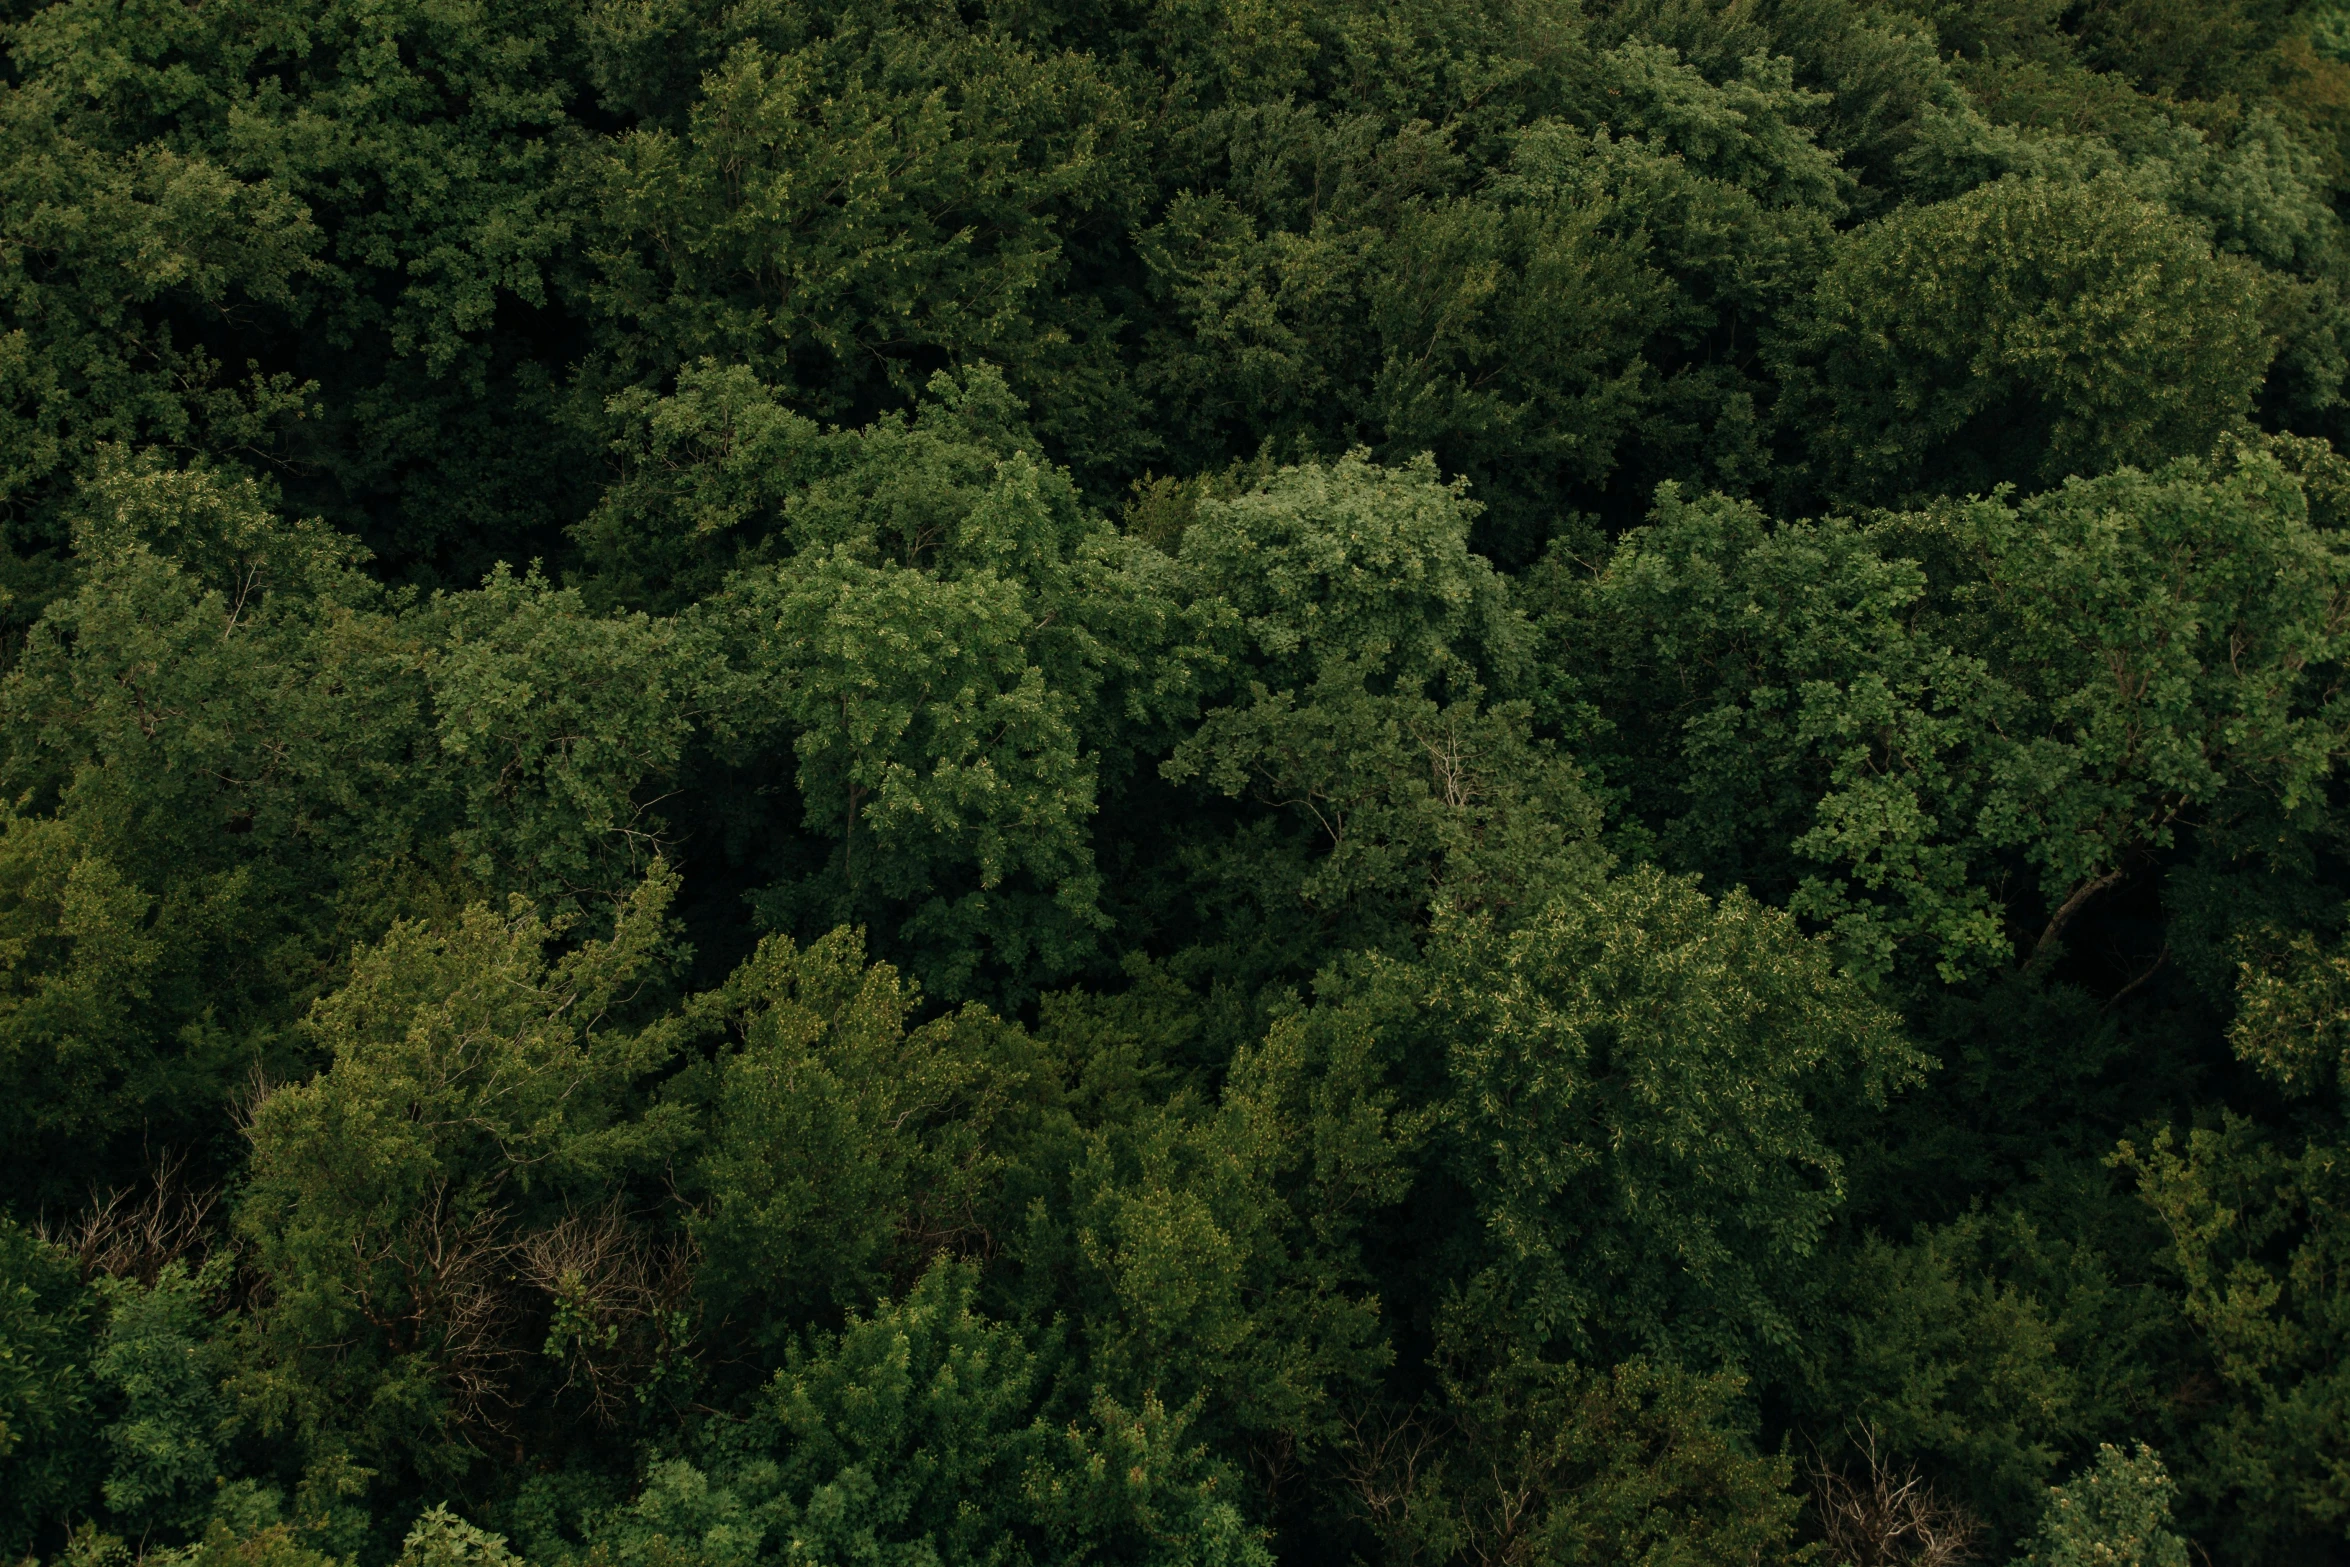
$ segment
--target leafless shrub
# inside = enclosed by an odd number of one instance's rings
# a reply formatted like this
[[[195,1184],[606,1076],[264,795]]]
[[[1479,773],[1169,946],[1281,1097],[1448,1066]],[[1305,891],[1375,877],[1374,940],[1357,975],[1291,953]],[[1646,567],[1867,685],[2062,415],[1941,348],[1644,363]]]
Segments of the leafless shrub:
[[[184,1153],[167,1152],[139,1185],[92,1193],[88,1206],[77,1218],[39,1227],[44,1239],[74,1255],[84,1277],[113,1276],[150,1286],[171,1262],[199,1259],[209,1244],[211,1220],[221,1196],[217,1188],[196,1188],[187,1183]]]
[[[518,1255],[521,1275],[552,1299],[553,1314],[547,1352],[560,1355],[566,1370],[564,1389],[582,1394],[592,1417],[606,1425],[616,1422],[631,1396],[673,1347],[680,1311],[690,1289],[694,1259],[684,1245],[657,1242],[612,1204],[586,1214],[574,1214],[521,1242]]]
[[[421,1353],[437,1366],[451,1397],[451,1412],[461,1425],[511,1435],[514,1408],[512,1372],[523,1357],[513,1330],[521,1314],[508,1282],[519,1243],[510,1236],[504,1211],[494,1208],[460,1215],[444,1181],[415,1212],[395,1228],[365,1230],[350,1240],[355,1271],[352,1304],[395,1354]]]
[[[1881,1453],[1874,1429],[1860,1428],[1858,1473],[1817,1465],[1812,1469],[1812,1501],[1820,1520],[1828,1560],[1843,1567],[1955,1567],[1969,1560],[1980,1529],[1963,1509],[1941,1497],[1913,1467],[1894,1468]]]

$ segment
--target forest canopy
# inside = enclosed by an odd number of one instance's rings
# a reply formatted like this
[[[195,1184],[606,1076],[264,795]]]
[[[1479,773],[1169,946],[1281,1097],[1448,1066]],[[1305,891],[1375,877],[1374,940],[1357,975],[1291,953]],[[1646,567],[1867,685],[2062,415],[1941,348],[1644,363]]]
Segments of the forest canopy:
[[[2350,1563],[2350,465],[2350,6],[2282,0],[0,0],[0,1561],[32,1567],[2187,1567]]]

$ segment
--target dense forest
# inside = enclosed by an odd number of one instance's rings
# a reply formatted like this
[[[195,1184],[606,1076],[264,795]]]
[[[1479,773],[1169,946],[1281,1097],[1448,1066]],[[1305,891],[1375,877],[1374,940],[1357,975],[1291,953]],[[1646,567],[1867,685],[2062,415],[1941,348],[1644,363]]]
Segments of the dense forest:
[[[0,0],[0,1560],[28,1567],[2162,1567],[2350,1564],[2350,458],[2350,7],[2318,0]]]

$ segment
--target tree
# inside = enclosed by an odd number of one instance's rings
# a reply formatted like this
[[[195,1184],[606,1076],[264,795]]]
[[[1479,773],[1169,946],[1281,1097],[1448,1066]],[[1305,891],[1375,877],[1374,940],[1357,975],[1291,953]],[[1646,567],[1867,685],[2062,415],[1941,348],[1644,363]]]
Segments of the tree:
[[[668,846],[656,790],[675,781],[697,718],[725,701],[732,682],[723,661],[693,623],[589,614],[577,593],[556,589],[536,574],[518,579],[501,567],[474,593],[439,596],[410,622],[435,648],[427,670],[440,764],[435,771],[462,794],[464,818],[448,835],[480,884],[513,889],[557,907],[625,896]]]
[[[1092,1376],[1131,1409],[1156,1397],[1185,1412],[1226,1452],[1240,1447],[1274,1502],[1338,1439],[1345,1406],[1373,1387],[1392,1359],[1389,1322],[1365,1255],[1381,1219],[1409,1194],[1429,1116],[1406,1103],[1392,1079],[1398,1036],[1379,1000],[1343,999],[1276,1017],[1260,1041],[1237,1051],[1214,1102],[1186,1091],[1101,1118],[1072,1141],[1059,1212],[1032,1208],[1017,1244],[1022,1295],[1076,1305]]]
[[[1048,1423],[1045,1367],[1014,1326],[991,1321],[975,1309],[976,1281],[967,1267],[942,1259],[905,1295],[797,1347],[756,1401],[749,1419],[713,1443],[702,1467],[681,1459],[660,1464],[635,1502],[607,1517],[595,1533],[597,1548],[623,1564],[684,1558],[715,1563],[881,1560],[955,1564],[1056,1556],[1232,1567],[1261,1567],[1271,1559],[1222,1491],[1225,1478],[1186,1437],[1185,1420],[1151,1401],[1135,1414],[1098,1399],[1088,1418]]]
[[[703,1207],[691,1226],[705,1259],[696,1281],[714,1309],[771,1353],[791,1342],[803,1324],[884,1300],[938,1252],[989,1250],[988,1199],[1004,1158],[998,1124],[1030,1090],[1014,1030],[975,1005],[909,1028],[920,994],[887,964],[867,964],[859,935],[841,928],[802,950],[787,937],[772,937],[702,1005],[725,1014],[741,1042],[717,1067],[711,1129],[696,1166]]]
[[[533,527],[533,510],[573,488],[579,447],[552,418],[556,384],[528,346],[539,332],[566,335],[554,283],[580,217],[562,168],[584,100],[577,19],[563,7],[525,0],[486,12],[268,5],[231,14],[59,4],[27,12],[12,37],[6,173],[12,331],[7,382],[18,550],[61,542],[55,510],[102,441],[283,466],[317,510],[404,565],[474,579]]]
[[[2306,491],[2276,457],[2255,448],[2226,451],[2210,466],[2184,461],[2146,475],[2127,470],[2012,506],[1992,499],[1949,509],[1943,526],[1956,558],[1952,627],[2030,715],[1982,745],[1985,771],[1977,829],[1991,844],[2019,849],[2037,875],[2051,915],[2033,939],[2037,949],[2058,938],[2086,900],[2118,881],[2132,857],[2167,848],[2191,813],[2212,824],[2246,814],[2290,822],[2306,812],[2340,748],[2329,693],[2339,655],[2344,564],[2328,532],[2312,525]]]
[[[1012,367],[1016,387],[1035,392],[1062,375],[1082,386],[1108,378],[1099,348],[1113,327],[1086,292],[1063,293],[1070,230],[1123,198],[1120,156],[1132,112],[1096,63],[1076,51],[1035,50],[934,8],[879,6],[777,38],[740,37],[709,70],[680,124],[642,123],[602,150],[590,168],[600,208],[586,295],[602,329],[606,384],[650,383],[708,354],[735,361],[794,393],[815,416],[859,424],[917,391],[938,364],[987,358]],[[1117,442],[1118,395],[1106,386],[1060,416],[1081,461],[1095,443]]]
[[[1518,1561],[1749,1563],[1801,1559],[1792,1537],[1800,1500],[1790,1492],[1787,1459],[1751,1456],[1728,1430],[1739,1383],[1729,1375],[1701,1378],[1633,1360],[1606,1374],[1521,1358],[1479,1368],[1471,1355],[1446,1365],[1441,1413],[1457,1434],[1441,1446],[1418,1418],[1362,1430],[1350,1459],[1352,1485],[1388,1560],[1401,1564]]]
[[[1025,447],[1020,408],[991,371],[933,382],[934,402],[912,421],[884,420],[827,451],[817,480],[789,497],[778,527],[793,551],[774,566],[745,571],[712,610],[742,647],[749,693],[731,720],[745,750],[786,743],[794,754],[810,854],[765,900],[773,922],[812,935],[841,922],[872,919],[879,939],[942,998],[987,994],[1016,1005],[1092,957],[1104,926],[1092,823],[1105,768],[1113,779],[1133,769],[1138,745],[1186,709],[1196,688],[1163,558],[1139,541],[1123,539],[1083,507],[1067,474]]]
[[[1431,1037],[1448,1054],[1447,1159],[1474,1200],[1481,1245],[1462,1309],[1507,1323],[1528,1347],[1592,1361],[1638,1352],[1689,1366],[1775,1367],[1791,1356],[1818,1282],[1814,1262],[1844,1194],[1844,1165],[1816,1122],[1827,1102],[1874,1102],[1919,1080],[1922,1060],[1885,1015],[1789,918],[1733,891],[1718,902],[1646,866],[1580,895],[1561,899],[1507,934],[1480,918],[1455,918],[1440,928],[1423,980]]]
[[[0,837],[11,945],[2,982],[12,1136],[51,1150],[50,1201],[93,1175],[90,1140],[145,1132],[186,1139],[253,1067],[294,1071],[292,1029],[356,914],[352,866],[410,867],[435,823],[436,790],[411,769],[422,705],[421,651],[393,620],[351,542],[314,522],[285,522],[261,487],[229,471],[183,469],[109,450],[78,504],[79,584],[46,611],[0,689],[12,810]]]
[[[2079,182],[2006,179],[1939,203],[1898,210],[1843,237],[1807,312],[1782,346],[1788,390],[1781,417],[1805,432],[1820,492],[1864,503],[1901,503],[1925,494],[1988,490],[2001,481],[2049,486],[2063,477],[2196,455],[2248,413],[2274,349],[2260,322],[2264,285],[2256,268],[2214,251],[2196,228],[2110,179]]]
[[[92,1378],[116,1400],[120,1412],[102,1434],[111,1461],[101,1494],[115,1522],[145,1539],[159,1529],[167,1533],[199,1533],[222,1483],[226,1441],[235,1424],[221,1384],[229,1368],[201,1298],[225,1284],[225,1268],[192,1277],[184,1263],[173,1262],[148,1286],[132,1280],[106,1280],[109,1314],[105,1334],[91,1362]]]
[[[2193,824],[2228,833],[2308,822],[2339,745],[2331,706],[2344,569],[2329,531],[2312,521],[2310,492],[2274,451],[2249,446],[2147,473],[2126,469],[2019,501],[2004,493],[1858,527],[1836,520],[1769,525],[1754,507],[1661,490],[1653,523],[1628,535],[1589,581],[1558,561],[1550,568],[1542,630],[1573,676],[1550,700],[1609,714],[1598,762],[1668,863],[1749,885],[1834,930],[1847,963],[1866,975],[1931,964],[1945,981],[2016,952],[2045,960],[2083,909]],[[1996,893],[2005,865],[2020,864],[2032,877],[2003,902]]]
[[[2186,1542],[2169,1528],[2171,1483],[2158,1455],[2142,1442],[2134,1454],[2126,1454],[2109,1443],[2101,1446],[2095,1463],[2069,1484],[2051,1488],[2046,1514],[2029,1550],[2019,1560],[2033,1567],[2105,1567],[2183,1567],[2189,1558]]]
[[[99,1311],[65,1255],[12,1220],[0,1220],[0,1475],[9,1502],[0,1516],[0,1547],[18,1553],[30,1548],[57,1516],[84,1508],[95,1483],[98,1458],[89,1428],[96,1398],[88,1365]]]
[[[2202,1487],[2241,1501],[2252,1521],[2247,1536],[2266,1545],[2332,1534],[2342,1511],[2337,1432],[2350,1399],[2341,1346],[2350,1327],[2350,1298],[2339,1284],[2350,1239],[2341,1210],[2345,1143],[2338,1098],[2350,1060],[2340,1056],[2341,956],[2302,940],[2270,963],[2242,965],[2243,1004],[2230,1039],[2247,1063],[2296,1099],[2318,1099],[2325,1112],[2297,1136],[2278,1136],[2235,1112],[2179,1137],[2164,1126],[2146,1144],[2124,1139],[2114,1157],[2163,1226],[2185,1314],[2201,1334],[2228,1399],[2206,1431]],[[2085,1553],[2109,1510],[2114,1530],[2142,1538],[2150,1561],[2163,1552],[2170,1481],[2148,1454],[2133,1463],[2108,1450],[2095,1489],[2071,1505],[2100,1523],[2081,1529],[2075,1552]]]
[[[463,1473],[487,1441],[510,1440],[533,1402],[526,1322],[553,1303],[534,1299],[520,1267],[532,1238],[678,1154],[692,1135],[683,1107],[645,1102],[646,1081],[669,1063],[681,1040],[681,1019],[631,1017],[631,1003],[671,957],[666,915],[676,878],[659,863],[617,914],[610,936],[549,956],[559,932],[519,899],[505,917],[476,904],[446,928],[403,921],[354,961],[348,983],[314,1007],[307,1027],[328,1064],[316,1077],[274,1088],[251,1111],[252,1170],[236,1215],[272,1294],[254,1320],[255,1350],[236,1391],[264,1427],[293,1430],[314,1455],[354,1454],[443,1480]]]
[[[1532,708],[1516,695],[1528,685],[1531,632],[1492,566],[1467,548],[1473,505],[1426,462],[1385,469],[1355,453],[1331,465],[1284,469],[1251,491],[1202,501],[1182,538],[1178,563],[1194,610],[1226,670],[1209,708],[1161,766],[1162,776],[1254,804],[1227,841],[1198,845],[1203,897],[1238,901],[1263,921],[1262,956],[1308,968],[1315,949],[1408,944],[1440,891],[1509,911],[1533,905],[1549,890],[1593,873],[1592,814],[1570,763],[1532,734]]]
[[[1927,573],[1870,533],[1839,519],[1771,525],[1756,506],[1717,495],[1697,499],[1661,486],[1649,524],[1626,534],[1594,573],[1556,556],[1531,585],[1539,625],[1563,677],[1550,705],[1599,716],[1587,751],[1604,785],[1623,803],[1635,851],[1774,900],[1789,899],[1836,930],[1843,962],[1859,974],[1882,975],[1904,958],[1935,964],[1948,977],[2007,950],[1995,903],[1966,830],[1978,787],[1970,747],[2006,715],[1980,658],[1920,633],[1919,612],[1930,601]]]

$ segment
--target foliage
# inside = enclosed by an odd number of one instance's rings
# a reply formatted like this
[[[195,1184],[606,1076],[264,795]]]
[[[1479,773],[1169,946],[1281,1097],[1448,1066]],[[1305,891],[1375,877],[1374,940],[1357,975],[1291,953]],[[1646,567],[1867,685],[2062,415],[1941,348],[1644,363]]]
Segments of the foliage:
[[[1579,1358],[1643,1351],[1695,1364],[1767,1364],[1792,1352],[1813,1256],[1842,1191],[1842,1162],[1814,1125],[1818,1106],[1832,1097],[1878,1101],[1916,1078],[1920,1061],[1883,1015],[1789,919],[1735,892],[1719,902],[1645,867],[1588,895],[1552,904],[1523,928],[1503,936],[1477,918],[1442,927],[1430,959],[1430,1023],[1450,1048],[1449,1132],[1460,1181],[1476,1194],[1490,1259],[1467,1286],[1537,1346],[1561,1344]]]
[[[111,1461],[102,1494],[110,1514],[143,1535],[157,1528],[189,1530],[208,1517],[213,1493],[219,1486],[232,1419],[219,1382],[225,1368],[199,1293],[209,1280],[191,1277],[182,1263],[173,1262],[150,1287],[127,1280],[108,1280],[113,1296],[106,1334],[91,1360],[91,1373],[119,1402],[120,1414],[102,1433]]]
[[[2273,350],[2261,328],[2261,280],[2247,264],[2213,252],[2193,225],[2111,181],[2067,182],[2005,179],[1941,203],[1906,208],[1856,230],[1841,243],[1787,352],[1819,366],[1790,375],[1791,416],[1803,421],[1827,493],[1878,502],[2064,477],[2201,449],[2247,412]]]
[[[401,1567],[502,1567],[517,1560],[501,1536],[490,1534],[450,1513],[444,1505],[437,1505],[421,1515],[404,1540],[398,1560]]]
[[[12,0],[0,9],[0,1477],[0,1555],[74,1567],[666,1567],[822,1560],[1533,1567],[1542,1562],[2333,1561],[2350,1535],[2343,1159],[2350,1148],[2350,818],[2343,814],[2350,507],[2350,15],[2337,0],[1776,0],[1767,6],[1552,0]]]
[[[1250,494],[1200,500],[1177,557],[1198,610],[1228,653],[1230,673],[1199,722],[1160,767],[1163,777],[1257,805],[1226,840],[1192,847],[1210,885],[1264,923],[1257,945],[1305,967],[1318,947],[1404,948],[1438,899],[1510,913],[1597,872],[1590,811],[1572,764],[1534,731],[1527,701],[1529,629],[1491,565],[1467,548],[1474,505],[1423,461],[1399,472],[1372,466],[1357,452],[1324,469],[1285,470]]]
[[[787,1342],[804,1322],[887,1298],[893,1278],[908,1276],[936,1250],[971,1243],[1000,1163],[995,1127],[1025,1084],[1017,1057],[996,1047],[1004,1027],[976,1006],[907,1029],[920,998],[888,965],[867,966],[855,935],[842,929],[802,951],[782,937],[770,937],[711,1000],[730,1012],[742,1046],[721,1065],[713,1122],[697,1166],[705,1204],[691,1229],[707,1259],[699,1279],[715,1310],[741,1315],[751,1336],[770,1346]],[[774,1159],[778,1147],[796,1150],[789,1163]]]
[[[1458,1366],[1446,1374],[1443,1408],[1461,1434],[1455,1463],[1429,1462],[1420,1431],[1406,1425],[1376,1431],[1355,1455],[1354,1485],[1390,1561],[1483,1561],[1526,1558],[1599,1562],[1671,1561],[1695,1564],[1802,1560],[1808,1554],[1791,1540],[1798,1503],[1788,1492],[1788,1460],[1751,1456],[1732,1437],[1735,1377],[1696,1378],[1633,1360],[1600,1377],[1577,1366],[1511,1360],[1475,1376]]]
[[[675,1053],[680,1030],[670,1018],[630,1028],[628,1004],[664,961],[673,876],[659,865],[618,913],[611,935],[549,959],[554,930],[519,898],[506,917],[474,904],[446,930],[403,921],[355,961],[348,985],[315,1006],[307,1026],[329,1064],[315,1078],[274,1089],[251,1110],[252,1169],[237,1217],[274,1289],[253,1330],[273,1350],[239,1378],[239,1395],[264,1423],[295,1428],[314,1452],[357,1451],[376,1463],[405,1462],[432,1476],[461,1472],[478,1440],[505,1432],[530,1403],[516,1320],[530,1311],[529,1288],[516,1289],[537,1238],[638,1171],[651,1173],[690,1133],[674,1107],[636,1105],[643,1082]]]
[[[21,1552],[50,1514],[82,1505],[94,1465],[87,1432],[94,1392],[88,1367],[94,1306],[65,1256],[13,1221],[0,1224],[0,1312],[0,1399],[0,1474],[7,1480],[6,1549]]]
[[[2145,1567],[2182,1567],[2189,1559],[2186,1542],[2169,1529],[2170,1480],[2157,1454],[2142,1442],[2133,1456],[2109,1444],[2101,1446],[2095,1464],[2069,1484],[2052,1488],[2040,1529],[2021,1560],[2035,1567],[2068,1567],[2074,1564],[2141,1564]]]
[[[2027,956],[2044,954],[2089,900],[2120,881],[2134,862],[2172,848],[2181,820],[2293,822],[2331,769],[2343,562],[2279,456],[2255,447],[2146,474],[2127,468],[2018,501],[2002,493],[1858,528],[1836,520],[1770,526],[1753,506],[1662,492],[1653,522],[1627,535],[1592,581],[1555,572],[1545,634],[1585,674],[1563,693],[1608,711],[1621,749],[1607,763],[1665,861],[1767,888],[1837,932],[1848,962],[1865,974],[1931,962],[1943,980],[2010,956],[2020,926]]]
[[[679,1458],[655,1468],[637,1500],[599,1521],[593,1532],[598,1551],[621,1563],[682,1558],[715,1562],[896,1560],[953,1563],[1008,1560],[1044,1554],[1233,1567],[1266,1562],[1262,1546],[1218,1492],[1222,1474],[1186,1439],[1185,1420],[1149,1400],[1133,1415],[1105,1398],[1059,1429],[1042,1417],[1040,1362],[1016,1329],[975,1312],[973,1270],[942,1259],[904,1296],[798,1347],[754,1402],[748,1419],[715,1442],[704,1469]]]

